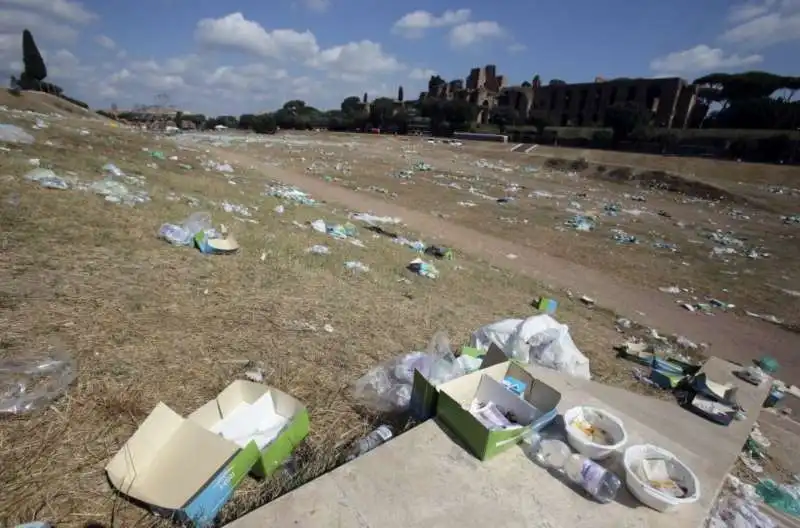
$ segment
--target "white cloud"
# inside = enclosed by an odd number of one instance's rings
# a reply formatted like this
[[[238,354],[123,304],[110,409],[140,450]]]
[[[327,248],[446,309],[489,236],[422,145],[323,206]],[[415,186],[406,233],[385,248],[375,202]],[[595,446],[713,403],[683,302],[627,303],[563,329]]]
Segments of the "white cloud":
[[[702,44],[689,49],[670,53],[664,56],[651,60],[650,69],[663,75],[678,75],[682,74],[704,72],[719,69],[737,68],[760,63],[763,59],[762,55],[752,54],[743,56],[736,54],[725,55],[721,48],[713,48]]]
[[[95,38],[95,42],[105,49],[112,50],[116,49],[116,44],[114,40],[109,37],[105,35],[99,35]]]
[[[278,29],[269,32],[257,22],[246,19],[240,11],[218,19],[205,18],[199,21],[195,30],[195,39],[205,46],[233,49],[264,57],[279,59],[301,58],[306,59],[311,58],[320,51],[315,37],[310,31],[300,32],[289,29]]]
[[[365,74],[369,73],[376,74],[395,72],[405,68],[395,57],[385,54],[380,44],[367,40],[357,41],[323,50],[307,63],[311,66],[341,73],[360,74]]]
[[[800,39],[800,0],[765,0],[760,3],[754,3],[740,4],[733,7],[729,13],[728,20],[733,25],[722,34],[720,41],[755,48],[762,48],[776,44]]]
[[[457,10],[447,10],[440,16],[436,16],[430,12],[422,10],[413,11],[405,15],[395,22],[392,28],[393,33],[409,38],[421,38],[424,34],[426,30],[437,28],[454,26],[468,21],[472,12],[468,9],[459,9]]]
[[[74,41],[78,34],[74,28],[66,24],[54,21],[36,12],[11,9],[0,9],[0,34],[16,36],[21,54],[21,36],[23,27],[29,29],[38,43],[39,39],[43,37],[49,40],[61,42]]]
[[[505,36],[505,31],[496,21],[480,21],[478,22],[467,22],[452,28],[449,34],[449,41],[452,46],[458,48],[469,46],[482,41],[498,38]]]
[[[509,53],[519,53],[524,51],[527,50],[527,46],[523,44],[519,43],[515,43],[510,45],[507,47]]]
[[[67,23],[80,24],[85,24],[93,21],[98,18],[96,14],[84,8],[80,2],[65,0],[2,0],[2,4],[16,6],[39,13],[46,16],[60,19]]]
[[[320,13],[324,13],[329,9],[330,5],[330,0],[303,0],[304,6],[309,10],[313,12]]]
[[[424,68],[426,69],[420,68],[415,68],[410,71],[409,76],[411,79],[418,80],[429,80],[431,76],[436,75],[437,72],[435,70]]]

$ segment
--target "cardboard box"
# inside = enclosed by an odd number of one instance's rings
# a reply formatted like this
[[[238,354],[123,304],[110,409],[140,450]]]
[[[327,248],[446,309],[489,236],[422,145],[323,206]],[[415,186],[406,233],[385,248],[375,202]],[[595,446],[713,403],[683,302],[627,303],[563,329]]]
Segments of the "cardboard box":
[[[506,361],[464,376],[446,383],[440,386],[437,400],[436,415],[466,446],[478,459],[485,460],[498,454],[518,443],[529,429],[540,430],[551,422],[557,415],[556,408],[561,398],[561,394],[547,384],[536,379],[521,364]],[[470,412],[470,406],[476,399],[480,401],[491,401],[513,414],[522,427],[504,430],[490,430]],[[510,377],[525,384],[524,394],[520,397],[509,390],[503,382]]]
[[[261,384],[240,380],[233,383],[186,419],[160,402],[106,466],[107,477],[116,489],[160,516],[200,527],[213,525],[215,518],[249,471],[267,476],[276,470],[308,433],[308,415],[304,406],[291,396]],[[257,402],[265,407],[254,406],[256,411],[265,409],[266,403],[272,402],[274,411],[284,419],[279,428],[232,440],[218,434],[220,423],[227,418],[232,418],[230,425],[239,432],[245,420],[237,421],[237,416],[246,418],[252,414],[241,414],[245,404],[252,406]]]
[[[278,470],[294,450],[305,438],[309,431],[309,421],[307,409],[299,400],[283,392],[265,385],[245,380],[237,380],[232,383],[218,395],[216,399],[208,402],[187,417],[199,425],[216,433],[221,433],[219,425],[231,420],[230,425],[240,431],[245,431],[254,424],[259,415],[268,419],[259,428],[259,434],[254,439],[261,452],[261,457],[251,469],[256,476],[266,477]],[[244,409],[243,405],[255,406],[250,409]],[[280,422],[274,420],[276,416],[280,418]],[[256,418],[252,418],[254,410]]]

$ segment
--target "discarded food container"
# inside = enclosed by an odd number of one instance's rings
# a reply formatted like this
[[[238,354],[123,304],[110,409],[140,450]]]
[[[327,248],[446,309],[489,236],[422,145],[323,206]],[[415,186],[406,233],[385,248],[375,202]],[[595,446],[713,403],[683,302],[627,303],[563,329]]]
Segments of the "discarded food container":
[[[529,430],[539,431],[550,424],[557,415],[556,408],[561,398],[561,393],[536,378],[519,363],[506,361],[447,382],[439,386],[436,412],[437,416],[467,447],[479,459],[486,460],[510,448],[520,442]],[[509,376],[525,383],[526,387],[521,397],[508,389],[502,382]]]
[[[605,410],[590,406],[579,406],[568,409],[564,415],[565,427],[569,444],[581,454],[593,460],[601,460],[606,458],[625,444],[628,438],[627,433],[620,419]]]
[[[623,460],[626,476],[626,484],[630,492],[644,504],[660,512],[667,512],[673,510],[679,506],[696,502],[700,497],[700,487],[698,479],[691,469],[670,452],[656,446],[648,444],[632,445],[625,451]]]
[[[159,403],[108,464],[105,469],[111,484],[120,492],[144,505],[157,515],[201,527],[213,525],[214,519],[250,470],[267,475],[279,467],[308,433],[308,415],[304,406],[291,396],[261,384],[240,380],[232,383],[215,398],[185,419],[163,403]]]

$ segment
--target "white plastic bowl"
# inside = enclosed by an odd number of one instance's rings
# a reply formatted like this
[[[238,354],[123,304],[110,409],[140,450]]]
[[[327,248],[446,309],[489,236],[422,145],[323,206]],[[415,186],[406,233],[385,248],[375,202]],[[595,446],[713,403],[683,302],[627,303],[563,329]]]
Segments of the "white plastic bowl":
[[[606,458],[624,445],[627,441],[627,433],[620,419],[605,410],[590,406],[578,406],[567,410],[564,416],[567,438],[571,446],[581,454],[593,460],[601,460]],[[610,436],[611,444],[593,442],[587,438],[586,434],[572,425],[573,420],[582,416],[589,423],[598,427],[606,432]]]
[[[635,497],[644,504],[660,512],[668,512],[682,505],[696,502],[700,497],[700,488],[698,479],[691,469],[682,462],[673,454],[659,447],[647,444],[629,446],[624,453],[624,464],[626,476],[626,486]],[[633,468],[647,458],[662,458],[671,461],[670,468],[670,477],[677,481],[687,489],[687,497],[677,498],[660,492],[642,481]]]

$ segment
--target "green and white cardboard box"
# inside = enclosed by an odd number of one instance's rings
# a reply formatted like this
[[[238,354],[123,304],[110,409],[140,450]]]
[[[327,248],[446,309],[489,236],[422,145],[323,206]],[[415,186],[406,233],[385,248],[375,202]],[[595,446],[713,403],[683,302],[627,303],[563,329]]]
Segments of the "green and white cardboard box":
[[[279,467],[309,432],[308,414],[304,405],[290,395],[261,384],[238,379],[186,419],[160,402],[106,466],[106,472],[111,483],[117,490],[161,516],[200,527],[213,525],[216,516],[248,473],[267,476]],[[255,441],[251,440],[242,446],[209,430],[243,403],[251,404],[270,393],[277,414],[286,419],[286,423],[277,436],[261,450]]]
[[[553,420],[557,414],[556,408],[561,398],[561,393],[534,377],[523,365],[516,362],[506,361],[479,370],[443,384],[439,388],[436,409],[436,416],[480,460],[486,460],[516,445],[530,428],[537,429]],[[489,430],[468,410],[474,399],[481,401],[491,401],[514,415],[522,427],[505,430]],[[504,386],[502,382],[508,375],[525,383],[526,387],[522,397],[513,393]]]

